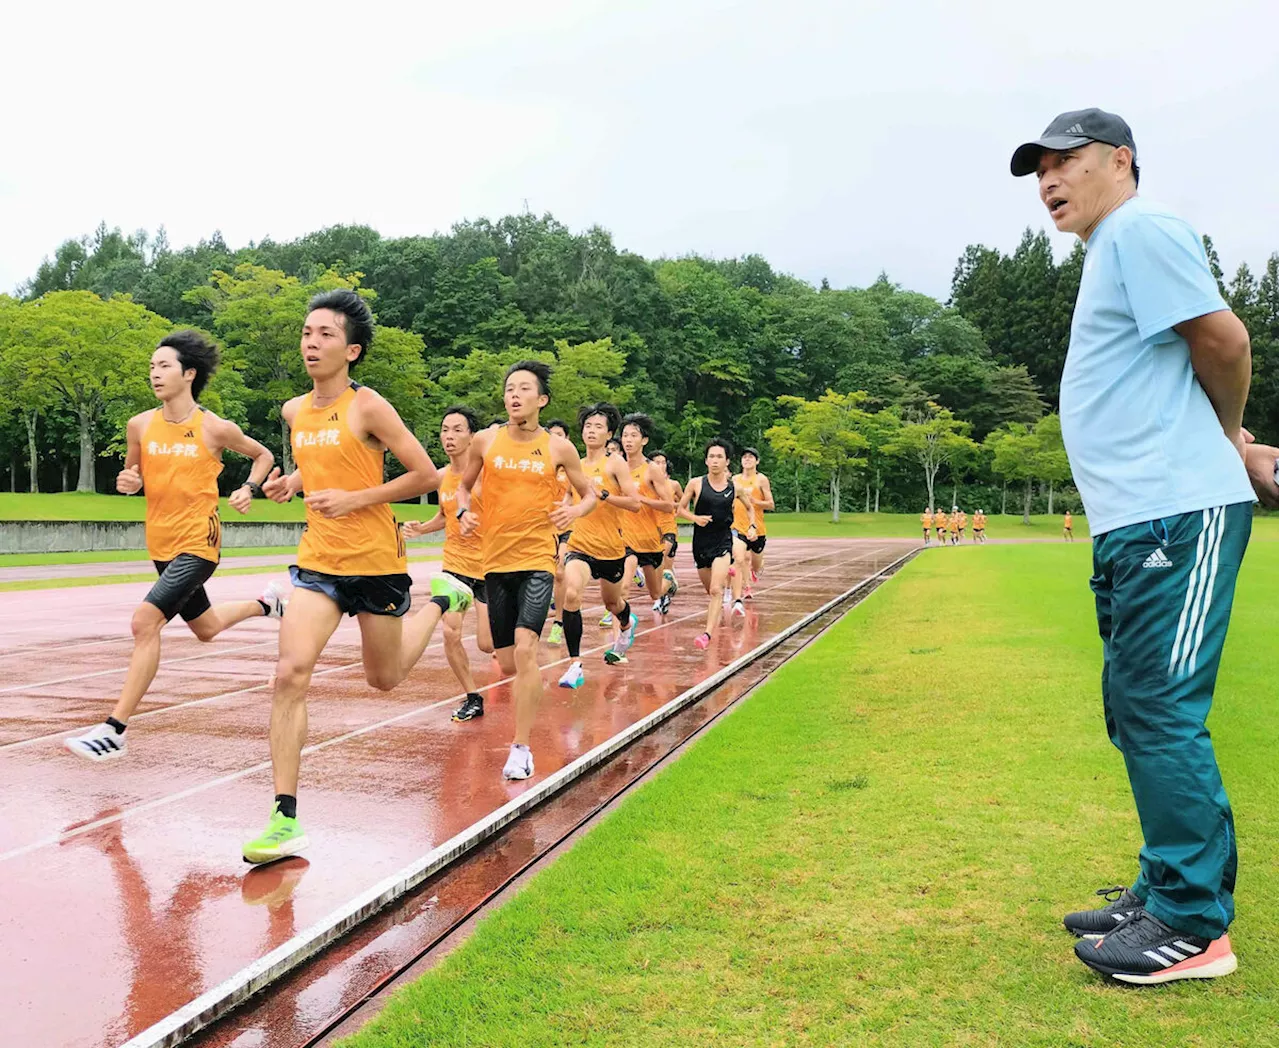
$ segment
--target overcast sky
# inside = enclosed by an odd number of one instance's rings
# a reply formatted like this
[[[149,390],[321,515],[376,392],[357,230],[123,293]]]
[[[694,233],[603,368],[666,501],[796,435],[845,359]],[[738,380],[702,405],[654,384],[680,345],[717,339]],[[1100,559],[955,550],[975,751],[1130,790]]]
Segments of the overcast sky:
[[[763,254],[777,269],[838,286],[868,284],[883,270],[908,287],[945,298],[956,258],[970,241],[1012,250],[1024,226],[1049,228],[1059,255],[1071,244],[1047,222],[1032,181],[1008,175],[1009,154],[1061,111],[1095,105],[1123,114],[1135,131],[1144,195],[1162,200],[1214,237],[1227,270],[1246,260],[1256,269],[1278,245],[1280,120],[1276,0],[961,4],[822,2],[558,2],[274,4],[164,4],[24,5],[6,12],[0,89],[8,113],[0,143],[0,291],[20,284],[63,239],[92,231],[100,220],[127,230],[165,226],[175,247],[220,230],[233,248],[269,235],[281,241],[333,223],[367,223],[389,236],[432,233],[467,218],[547,210],[575,230],[602,224],[620,246],[650,256]]]

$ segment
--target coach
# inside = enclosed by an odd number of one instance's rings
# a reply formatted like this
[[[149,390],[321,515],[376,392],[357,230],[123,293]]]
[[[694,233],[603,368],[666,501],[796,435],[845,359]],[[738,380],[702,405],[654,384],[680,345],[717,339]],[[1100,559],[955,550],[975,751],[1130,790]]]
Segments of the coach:
[[[1041,200],[1058,230],[1078,235],[1087,250],[1062,378],[1060,412],[1064,442],[1093,536],[1093,588],[1103,649],[1102,694],[1108,734],[1124,758],[1144,837],[1137,878],[1131,889],[1113,889],[1104,908],[1067,915],[1063,923],[1080,937],[1075,954],[1091,968],[1128,983],[1151,983],[1226,975],[1237,967],[1226,932],[1233,917],[1237,854],[1232,815],[1206,726],[1240,563],[1250,534],[1254,493],[1244,463],[1246,440],[1241,421],[1252,374],[1247,330],[1221,298],[1199,237],[1185,221],[1137,195],[1139,171],[1133,133],[1119,116],[1089,108],[1055,117],[1041,137],[1017,148],[1010,163],[1013,176],[1037,175]]]

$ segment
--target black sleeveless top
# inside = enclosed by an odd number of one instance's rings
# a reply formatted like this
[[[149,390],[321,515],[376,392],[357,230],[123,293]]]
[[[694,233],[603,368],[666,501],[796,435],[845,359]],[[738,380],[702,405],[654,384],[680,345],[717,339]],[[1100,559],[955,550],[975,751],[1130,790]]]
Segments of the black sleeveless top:
[[[701,479],[698,496],[692,509],[695,515],[711,516],[711,522],[704,527],[695,527],[694,538],[699,544],[712,543],[722,540],[728,541],[734,514],[734,504],[736,496],[734,481],[729,476],[727,486],[719,492],[711,486],[708,477],[704,475]]]

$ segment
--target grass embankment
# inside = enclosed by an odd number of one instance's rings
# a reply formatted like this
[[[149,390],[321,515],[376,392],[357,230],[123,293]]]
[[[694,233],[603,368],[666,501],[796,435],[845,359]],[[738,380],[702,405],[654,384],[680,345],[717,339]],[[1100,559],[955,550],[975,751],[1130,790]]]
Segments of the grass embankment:
[[[139,496],[85,493],[0,493],[0,520],[65,521],[141,521],[145,519],[145,499]],[[220,501],[220,515],[224,521],[244,521],[251,522],[278,521],[301,522],[304,518],[304,505],[300,498],[284,505],[264,499],[254,500],[248,513],[243,515],[232,509],[225,498]],[[399,519],[419,519],[432,517],[436,511],[436,506],[416,503],[396,503],[394,508]]]
[[[1236,815],[1241,858],[1233,941],[1242,969],[1228,979],[1140,990],[1107,983],[1076,962],[1060,914],[1093,903],[1092,889],[1132,878],[1141,837],[1120,757],[1105,739],[1098,686],[1100,655],[1090,592],[1088,544],[1011,546],[926,553],[793,661],[679,761],[641,789],[505,906],[481,922],[472,938],[420,981],[399,993],[378,1021],[344,1044],[348,1048],[432,1045],[543,1046],[898,1045],[1102,1046],[1275,1044],[1277,1020],[1277,544],[1260,541],[1246,558],[1211,726]]]

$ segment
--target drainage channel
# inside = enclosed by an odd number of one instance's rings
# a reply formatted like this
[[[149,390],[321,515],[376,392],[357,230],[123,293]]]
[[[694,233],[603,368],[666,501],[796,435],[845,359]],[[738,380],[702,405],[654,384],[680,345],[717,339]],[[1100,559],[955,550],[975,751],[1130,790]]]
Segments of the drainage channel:
[[[694,696],[556,792],[347,932],[324,950],[183,1043],[190,1048],[247,1048],[266,1044],[274,1048],[317,1048],[355,1031],[380,1011],[388,995],[400,984],[419,976],[466,938],[476,921],[566,848],[627,793],[680,755],[703,731],[916,555],[915,549],[806,617],[771,643],[714,677]],[[274,864],[281,883],[279,907],[286,910],[291,883],[300,875],[301,859]]]

